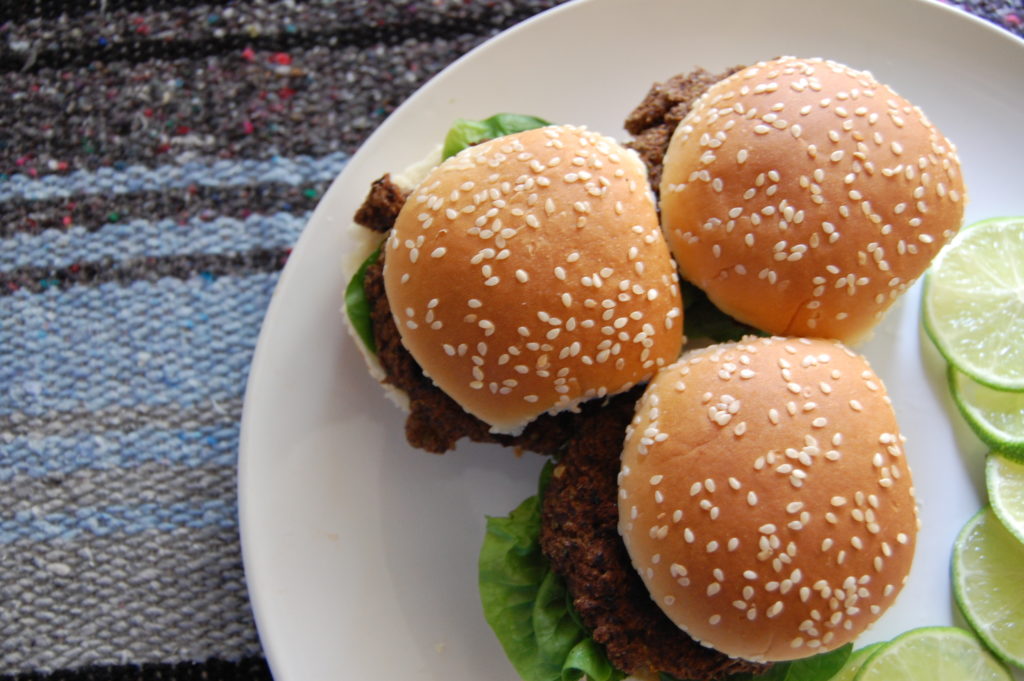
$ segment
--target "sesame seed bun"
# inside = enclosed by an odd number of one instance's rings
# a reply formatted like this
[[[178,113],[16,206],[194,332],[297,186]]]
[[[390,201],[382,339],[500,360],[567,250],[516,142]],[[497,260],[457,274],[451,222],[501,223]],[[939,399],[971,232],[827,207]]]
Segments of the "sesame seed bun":
[[[688,354],[651,380],[627,431],[619,481],[619,524],[632,561],[661,610],[693,638],[730,656],[757,661],[788,660],[830,650],[854,639],[892,604],[908,575],[914,552],[918,520],[911,477],[903,451],[903,441],[885,388],[864,359],[836,341],[750,337],[739,342],[712,346]]]
[[[866,73],[828,60],[787,58],[755,64],[711,86],[675,130],[666,154],[660,191],[663,226],[683,276],[704,290],[717,306],[734,317],[769,333],[836,338],[852,343],[864,338],[892,304],[924,270],[961,224],[966,197],[955,146],[930,123],[921,110]]]
[[[588,399],[620,392],[648,379],[658,368],[677,359],[682,345],[682,310],[676,270],[660,228],[645,169],[634,154],[603,135],[573,126],[551,126],[494,139],[463,151],[432,170],[406,202],[388,239],[384,271],[385,288],[404,345],[435,384],[498,433],[516,433],[541,413],[567,410]]]

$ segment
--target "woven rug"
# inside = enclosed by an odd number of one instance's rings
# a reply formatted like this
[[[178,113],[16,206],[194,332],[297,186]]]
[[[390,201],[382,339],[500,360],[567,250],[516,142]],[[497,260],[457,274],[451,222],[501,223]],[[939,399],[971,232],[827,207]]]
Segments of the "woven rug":
[[[135,679],[270,679],[249,608],[240,555],[235,498],[235,470],[243,389],[260,322],[288,253],[325,189],[364,139],[401,101],[452,60],[497,32],[555,4],[558,0],[368,2],[361,0],[199,2],[195,0],[0,0],[0,520],[0,680]],[[960,3],[962,7],[1024,37],[1022,0]]]

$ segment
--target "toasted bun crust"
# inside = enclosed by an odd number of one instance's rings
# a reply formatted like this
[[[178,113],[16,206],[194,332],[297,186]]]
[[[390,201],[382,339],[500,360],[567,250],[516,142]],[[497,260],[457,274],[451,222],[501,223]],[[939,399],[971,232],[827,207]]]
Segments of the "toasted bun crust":
[[[866,73],[829,61],[788,57],[748,67],[710,87],[676,129],[666,154],[661,189],[662,222],[683,276],[704,290],[721,310],[768,333],[835,338],[850,342],[864,338],[898,296],[926,269],[930,261],[961,225],[965,201],[964,186],[955,147],[925,117],[921,110]]]
[[[749,337],[738,343],[721,344],[693,352],[656,375],[638,404],[636,416],[627,430],[620,476],[620,530],[634,564],[654,598],[670,618],[695,639],[726,654],[757,661],[793,659],[836,648],[853,639],[893,603],[908,574],[914,552],[918,521],[911,477],[902,449],[903,442],[885,388],[864,359],[834,341]]]
[[[515,433],[541,413],[568,409],[589,398],[620,392],[648,379],[656,369],[677,359],[682,345],[682,310],[676,270],[661,232],[645,170],[635,155],[609,138],[572,126],[552,126],[508,136],[472,147],[434,168],[405,204],[388,241],[384,273],[387,294],[405,346],[434,383],[497,432]]]

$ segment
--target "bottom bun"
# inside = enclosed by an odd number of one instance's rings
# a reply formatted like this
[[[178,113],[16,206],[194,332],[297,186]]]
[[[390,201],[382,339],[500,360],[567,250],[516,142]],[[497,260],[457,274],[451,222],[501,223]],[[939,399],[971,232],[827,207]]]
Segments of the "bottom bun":
[[[660,372],[648,386],[626,435],[619,480],[619,525],[632,561],[657,604],[680,628],[705,645],[735,657],[758,661],[792,660],[836,648],[856,638],[894,602],[911,568],[918,523],[913,487],[896,418],[883,384],[863,358],[834,341],[780,338],[751,338],[697,350]]]

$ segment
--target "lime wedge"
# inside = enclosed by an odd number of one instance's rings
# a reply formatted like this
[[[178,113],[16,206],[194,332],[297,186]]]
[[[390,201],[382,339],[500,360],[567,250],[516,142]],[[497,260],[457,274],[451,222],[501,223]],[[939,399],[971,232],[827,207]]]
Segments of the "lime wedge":
[[[854,650],[842,668],[828,680],[831,681],[853,681],[860,668],[873,653],[885,644],[879,642]]]
[[[981,440],[991,448],[1019,460],[1024,460],[1024,392],[1013,392],[997,390],[978,383],[950,365],[948,375],[951,392],[960,411],[968,423]]]
[[[1024,543],[1024,462],[1013,460],[998,452],[993,452],[988,456],[986,464],[986,480],[989,498],[994,512],[1006,527],[1020,542]]]
[[[955,627],[924,627],[905,632],[876,650],[863,664],[855,677],[856,681],[1013,681],[1010,673],[984,646],[977,638],[966,631]]]
[[[1024,591],[1024,545],[1007,529],[989,507],[974,516],[962,529],[953,547],[952,574],[954,596],[964,615],[974,630],[998,656],[1015,665],[1024,665]]]
[[[978,382],[1000,390],[1024,391],[1024,253],[1024,217],[992,219],[978,222],[960,231],[934,260],[925,278],[923,305],[923,320],[926,331],[949,362]]]

